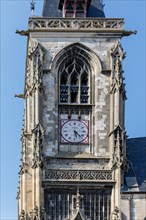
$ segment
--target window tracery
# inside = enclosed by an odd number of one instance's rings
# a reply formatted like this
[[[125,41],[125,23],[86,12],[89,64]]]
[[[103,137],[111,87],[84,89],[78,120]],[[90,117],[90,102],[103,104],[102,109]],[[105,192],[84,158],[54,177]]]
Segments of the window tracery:
[[[89,92],[90,86],[90,68],[86,60],[83,60],[83,58],[78,56],[79,57],[72,56],[67,60],[63,62],[63,65],[62,63],[59,73],[60,71],[60,103],[67,103],[86,104],[84,103],[89,104],[90,102]]]
[[[111,203],[110,199],[111,193],[111,189],[104,189],[86,188],[86,187],[78,189],[72,188],[69,189],[65,188],[60,189],[60,188],[56,189],[52,187],[53,188],[45,190],[45,208],[48,219],[52,220],[67,219],[74,219],[78,220],[81,219],[81,215],[79,214],[78,213],[76,217],[76,212],[79,207],[85,218],[86,219],[95,220],[99,219],[100,220],[109,220],[110,218],[110,211]]]

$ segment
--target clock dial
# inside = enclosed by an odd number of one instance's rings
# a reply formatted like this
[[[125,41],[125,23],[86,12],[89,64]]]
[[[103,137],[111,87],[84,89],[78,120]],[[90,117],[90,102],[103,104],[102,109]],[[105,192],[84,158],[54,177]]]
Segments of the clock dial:
[[[88,121],[82,120],[61,120],[61,143],[88,143]]]

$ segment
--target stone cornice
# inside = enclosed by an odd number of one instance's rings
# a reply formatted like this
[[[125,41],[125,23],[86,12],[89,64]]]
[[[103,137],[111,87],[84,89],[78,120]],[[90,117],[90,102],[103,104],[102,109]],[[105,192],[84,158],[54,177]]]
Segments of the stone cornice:
[[[54,181],[42,180],[42,185],[44,189],[47,189],[53,187],[51,186],[55,187],[62,186],[62,187],[66,186],[64,187],[69,186],[67,187],[75,186],[75,184],[78,184],[78,186],[85,186],[83,187],[89,186],[89,183],[91,187],[96,187],[96,189],[102,188],[103,189],[107,189],[109,186],[110,188],[113,187],[115,185],[115,181],[111,180],[112,181],[107,180],[109,181],[86,181],[88,180],[84,181],[75,181],[73,180],[69,181],[71,180],[67,181]]]
[[[49,30],[50,31],[61,32],[59,31],[68,32],[74,32],[78,31],[83,32],[88,32],[107,33],[113,33],[120,34],[123,36],[128,36],[132,34],[136,34],[136,31],[125,31],[124,28],[124,19],[122,18],[84,18],[80,19],[74,18],[48,18],[34,17],[36,18],[29,18],[28,27],[28,31],[34,32],[35,31],[41,31],[45,32]]]

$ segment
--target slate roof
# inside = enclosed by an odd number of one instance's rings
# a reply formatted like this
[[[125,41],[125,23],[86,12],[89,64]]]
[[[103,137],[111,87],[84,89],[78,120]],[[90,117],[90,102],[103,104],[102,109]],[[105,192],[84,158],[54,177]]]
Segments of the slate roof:
[[[143,137],[139,138],[135,138],[127,139],[127,158],[130,163],[130,168],[128,173],[125,177],[125,185],[130,188],[130,185],[134,184],[136,188],[136,183],[139,191],[146,191],[146,137]],[[132,185],[131,187],[132,189]]]
[[[61,10],[58,9],[60,0],[44,0],[44,2],[42,14],[43,17],[62,17],[62,14]],[[105,17],[104,10],[103,12],[103,7],[101,1],[102,0],[91,0],[91,4],[88,11],[87,17]]]

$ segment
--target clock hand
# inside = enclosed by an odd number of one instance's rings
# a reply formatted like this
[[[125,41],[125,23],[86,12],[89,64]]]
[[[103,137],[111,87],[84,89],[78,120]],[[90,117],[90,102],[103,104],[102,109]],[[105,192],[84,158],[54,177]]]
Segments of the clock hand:
[[[74,131],[75,137],[77,137],[77,135],[81,138],[82,138],[80,134],[75,130]]]
[[[78,135],[77,131],[74,130],[74,135],[77,139],[77,133]]]

